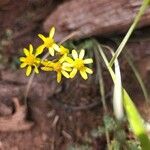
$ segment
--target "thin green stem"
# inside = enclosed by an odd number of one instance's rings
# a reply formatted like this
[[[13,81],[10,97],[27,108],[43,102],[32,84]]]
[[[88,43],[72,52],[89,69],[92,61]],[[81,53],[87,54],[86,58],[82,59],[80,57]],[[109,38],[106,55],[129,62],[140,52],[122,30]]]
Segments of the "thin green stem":
[[[101,67],[101,63],[99,58],[99,54],[97,50],[97,48],[95,48],[94,51],[96,62],[97,67],[98,75],[99,86],[100,92],[102,103],[104,110],[104,114],[107,115],[108,111],[107,105],[106,104],[105,95],[105,91],[103,77]],[[112,150],[110,142],[110,137],[109,132],[105,127],[105,133],[107,144],[107,146],[108,150]]]
[[[150,141],[145,128],[145,125],[144,125],[141,117],[130,97],[124,88],[122,86],[123,94],[123,102],[124,106],[127,116],[127,118],[134,133],[138,138],[141,144],[142,150],[149,150],[150,148]],[[99,51],[104,61],[111,76],[114,83],[115,84],[117,84],[117,79],[115,74],[113,70],[110,66],[106,56],[102,49],[100,47]]]
[[[131,58],[131,55],[128,51],[125,55],[126,59],[133,71],[140,85],[143,92],[143,94],[145,98],[146,101],[149,102],[149,96],[147,90],[143,81],[138,71],[134,65]]]
[[[105,99],[105,92],[103,78],[102,73],[101,66],[100,62],[101,64],[99,57],[98,58],[99,55],[96,49],[94,49],[96,61],[97,69],[98,76],[99,86],[100,93],[103,106],[105,113],[107,113],[107,107]]]
[[[140,9],[134,20],[133,24],[131,25],[126,35],[119,46],[115,53],[115,54],[112,58],[110,62],[110,66],[111,66],[115,63],[114,62],[118,56],[119,56],[126,44],[132,33],[136,27],[141,18],[148,6],[149,2],[149,0],[145,0],[140,8]]]
[[[117,84],[114,85],[113,100],[113,105],[115,117],[117,118],[117,120],[121,122],[123,118],[124,114],[123,109],[122,94],[122,86],[121,75],[120,68],[119,64],[118,59],[116,59],[114,65],[115,65],[114,70],[115,68],[115,75],[117,79]],[[109,50],[109,52],[110,52],[112,56],[114,56],[114,52],[113,49],[108,46],[104,45],[100,45],[102,51],[103,50],[102,48],[107,49],[105,50]]]

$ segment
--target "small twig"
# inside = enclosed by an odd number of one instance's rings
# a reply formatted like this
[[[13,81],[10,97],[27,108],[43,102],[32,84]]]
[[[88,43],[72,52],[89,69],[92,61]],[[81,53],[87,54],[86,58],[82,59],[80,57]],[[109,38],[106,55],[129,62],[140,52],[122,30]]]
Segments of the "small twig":
[[[60,43],[61,44],[70,39],[76,35],[80,34],[79,33],[79,31],[75,31],[73,32],[64,38]]]
[[[56,115],[52,124],[53,129],[55,127],[56,127],[57,122],[58,124],[59,117],[60,116]]]
[[[67,139],[72,140],[72,139],[71,135],[66,132],[67,131],[62,130],[62,135],[67,138]]]
[[[52,123],[52,127],[51,125],[52,130],[51,133],[52,131],[51,135],[52,133],[51,144],[51,150],[55,150],[55,144],[56,138],[55,140],[56,132],[56,126],[59,120],[59,116],[57,115],[56,115]]]

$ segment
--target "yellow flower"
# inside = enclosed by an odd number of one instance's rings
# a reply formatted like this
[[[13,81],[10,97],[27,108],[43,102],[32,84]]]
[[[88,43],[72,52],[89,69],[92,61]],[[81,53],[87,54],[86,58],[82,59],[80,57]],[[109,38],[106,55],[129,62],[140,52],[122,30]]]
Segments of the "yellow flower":
[[[55,29],[56,28],[52,27],[49,33],[49,35],[50,36],[46,37],[41,34],[38,34],[38,36],[42,39],[44,43],[40,46],[37,48],[37,53],[40,54],[43,52],[44,48],[47,48],[48,49],[50,54],[53,56],[54,56],[54,50],[58,50],[59,48],[59,47],[55,42],[54,38],[53,38],[55,33]]]
[[[70,77],[67,71],[71,71],[73,69],[69,68],[71,67],[65,66],[63,64],[65,61],[66,56],[67,55],[63,56],[56,62],[48,61],[43,63],[44,67],[41,68],[42,70],[47,71],[55,71],[57,74],[57,82],[59,83],[61,81],[62,77],[62,75],[66,77],[67,78],[69,78]]]
[[[72,50],[72,56],[74,60],[70,59],[72,58],[67,58],[67,62],[69,63],[66,63],[63,65],[73,67],[73,69],[71,73],[70,74],[70,78],[72,78],[76,75],[77,71],[79,71],[81,76],[82,76],[82,78],[86,80],[88,78],[87,73],[91,74],[93,73],[92,69],[89,68],[84,65],[88,64],[93,63],[93,60],[91,58],[85,59],[83,59],[85,54],[85,50],[82,49],[79,54],[78,56],[78,52],[77,54],[76,50]]]
[[[53,66],[54,62],[52,61],[44,60],[40,63],[45,67],[41,67],[42,70],[45,71],[52,71],[53,70]]]
[[[61,45],[58,50],[55,51],[57,51],[61,54],[59,55],[69,54],[69,49],[68,49]]]
[[[29,76],[31,74],[32,68],[33,66],[34,68],[35,73],[39,73],[38,66],[40,63],[40,58],[37,58],[38,54],[33,54],[33,47],[30,43],[29,48],[29,50],[28,50],[25,48],[23,49],[24,53],[26,56],[27,57],[20,57],[20,62],[22,62],[20,66],[22,68],[23,68],[27,67],[26,72],[26,76]]]

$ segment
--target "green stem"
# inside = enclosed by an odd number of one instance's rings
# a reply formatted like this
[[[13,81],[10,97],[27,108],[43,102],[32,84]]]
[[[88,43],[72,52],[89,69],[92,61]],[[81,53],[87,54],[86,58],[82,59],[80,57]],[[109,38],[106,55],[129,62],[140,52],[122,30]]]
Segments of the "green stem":
[[[104,114],[107,115],[108,111],[107,105],[106,104],[105,95],[105,91],[103,77],[101,68],[101,64],[99,63],[101,63],[99,57],[98,58],[99,54],[97,50],[97,48],[95,48],[94,51],[95,56],[96,60],[96,63],[98,72],[98,76],[99,84],[100,92],[102,103],[104,110]],[[105,128],[105,133],[107,144],[107,146],[108,150],[112,150],[110,142],[110,138],[109,131],[108,132],[107,128]]]
[[[131,25],[126,35],[119,46],[115,53],[115,54],[111,60],[110,62],[110,66],[111,66],[115,63],[114,62],[118,56],[119,56],[127,42],[135,28],[140,20],[145,11],[148,6],[150,0],[145,0],[140,8],[140,9],[134,20],[133,24]]]
[[[137,69],[134,65],[131,57],[131,55],[127,50],[127,54],[126,52],[125,56],[128,63],[132,69],[141,87],[143,93],[146,101],[149,102],[150,102],[149,100],[149,96],[147,90],[143,81]]]

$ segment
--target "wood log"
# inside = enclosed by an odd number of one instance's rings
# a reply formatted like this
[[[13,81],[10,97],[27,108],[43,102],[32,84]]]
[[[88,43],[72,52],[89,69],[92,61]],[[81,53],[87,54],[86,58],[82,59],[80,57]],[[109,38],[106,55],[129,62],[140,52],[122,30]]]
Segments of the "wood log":
[[[7,0],[3,1],[5,0],[0,0],[0,8],[5,5],[9,3],[8,2],[11,0]]]
[[[29,81],[29,78],[25,77],[24,71],[3,70],[1,71],[0,86],[0,106],[3,106],[3,108],[0,107],[0,132],[8,132],[29,130],[33,126],[33,122],[27,120],[28,116],[29,116],[28,112],[32,113],[35,122],[40,121],[38,117],[41,115],[41,107],[47,108],[47,102],[49,96],[50,98],[54,94],[58,92],[59,92],[60,88],[56,82],[54,78],[43,75],[41,75],[37,77],[36,75],[34,79],[31,86],[27,97],[28,97],[27,103],[25,102],[24,97],[26,93],[28,81]]]
[[[27,89],[27,85],[29,81],[29,77],[26,77],[25,74],[24,69],[23,71],[19,71],[8,70],[4,71],[1,71],[0,88],[1,92],[0,95],[0,101],[6,100],[6,95],[9,100],[13,97],[24,98]],[[50,79],[48,74],[43,74],[39,76],[35,76],[31,86],[28,94],[28,98],[31,99],[43,100],[43,101],[47,100],[47,97],[51,97],[56,91],[57,94],[57,88],[59,88],[58,84],[56,84],[55,77],[56,76],[52,76]]]
[[[0,0],[0,36],[3,35],[3,34],[7,28],[10,28],[15,30],[15,31],[20,29],[22,31],[21,29],[26,29],[26,25],[28,27],[29,25],[32,29],[31,25],[35,26],[35,22],[41,20],[46,16],[48,11],[50,11],[54,8],[53,1],[54,0],[28,0],[30,1],[24,0]],[[26,14],[33,14],[31,13],[36,14],[34,18],[34,15],[26,18]],[[30,17],[32,16],[32,20]],[[21,32],[19,31],[18,31],[19,33]]]
[[[27,5],[28,4],[26,0],[21,0],[23,1],[17,0],[10,0],[12,1],[8,0],[4,1],[5,0],[0,0],[0,29],[2,33],[3,31],[3,30],[9,27],[11,27],[14,22],[15,18],[21,14],[24,10]],[[1,32],[0,34],[1,36]]]
[[[103,35],[107,36],[109,34],[118,33],[122,33],[126,31],[130,26],[140,7],[142,3],[142,0],[117,0],[113,1],[107,0],[72,0],[64,3],[58,6],[58,8],[52,13],[51,13],[45,21],[43,25],[44,31],[48,32],[50,27],[54,25],[56,28],[57,32],[56,37],[58,41],[74,31],[79,31],[79,33],[73,38],[83,38],[98,35]],[[138,27],[141,27],[146,26],[150,24],[150,9],[148,9],[142,18]]]

